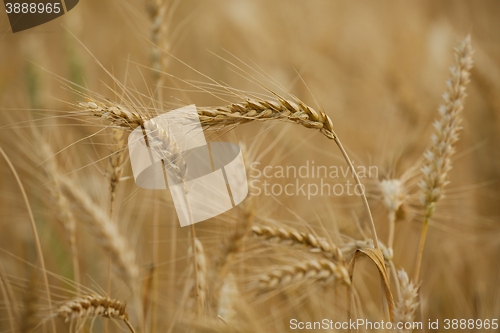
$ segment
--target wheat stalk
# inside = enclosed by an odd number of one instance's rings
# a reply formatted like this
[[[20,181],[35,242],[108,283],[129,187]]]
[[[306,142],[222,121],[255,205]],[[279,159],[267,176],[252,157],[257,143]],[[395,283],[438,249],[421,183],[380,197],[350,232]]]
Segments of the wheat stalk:
[[[126,158],[127,144],[124,131],[121,129],[112,128],[112,145],[114,149],[113,153],[109,157],[109,169],[108,173],[110,194],[110,217],[113,213],[114,204],[116,196],[117,187],[121,179],[125,163]]]
[[[466,86],[469,82],[470,72],[473,65],[472,55],[473,51],[471,44],[470,36],[467,36],[459,45],[455,50],[455,66],[450,68],[451,78],[446,82],[447,86],[447,90],[443,95],[444,104],[439,107],[439,118],[434,123],[434,132],[431,138],[432,144],[428,150],[424,153],[425,163],[422,169],[422,180],[418,183],[422,191],[421,201],[425,209],[425,215],[417,257],[414,279],[415,284],[418,280],[429,220],[434,212],[436,203],[444,196],[444,188],[448,183],[448,173],[451,169],[451,158],[455,150],[454,145],[458,139],[458,135],[461,128],[461,113],[464,107],[464,102],[466,95]]]
[[[387,179],[379,182],[379,188],[381,192],[382,196],[382,201],[388,212],[389,228],[388,247],[393,249],[395,227],[396,217],[396,213],[403,203],[405,199],[405,195],[403,189],[403,182],[399,179]]]
[[[286,227],[260,226],[252,226],[252,232],[257,238],[282,244],[299,245],[307,247],[312,252],[322,253],[325,257],[338,261],[341,261],[343,256],[341,251],[338,247],[322,238],[318,238],[312,234],[298,231],[292,228]]]
[[[128,319],[128,315],[126,309],[126,303],[110,298],[97,295],[87,295],[75,298],[66,302],[57,308],[56,313],[59,317],[63,318],[65,322],[69,322],[72,323],[78,320],[99,317],[118,319],[123,320],[131,332],[135,332]]]
[[[282,266],[260,276],[258,280],[258,287],[265,290],[285,286],[290,284],[309,280],[327,282],[335,281],[350,286],[350,280],[347,268],[341,263],[337,263],[324,259],[317,260],[304,261],[296,264]]]

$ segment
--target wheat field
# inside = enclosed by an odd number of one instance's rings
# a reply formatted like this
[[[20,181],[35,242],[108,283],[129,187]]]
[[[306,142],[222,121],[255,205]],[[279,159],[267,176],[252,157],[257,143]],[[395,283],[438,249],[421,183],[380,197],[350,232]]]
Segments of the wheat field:
[[[6,14],[0,18],[0,332],[428,332],[435,331],[500,332],[500,189],[500,96],[500,29],[500,3],[494,0],[466,1],[423,1],[145,0],[82,0],[74,9],[58,19],[25,31],[12,34]],[[141,188],[135,181],[128,146],[130,132],[141,129],[147,145],[159,152],[162,164],[187,194],[189,166],[171,134],[155,117],[194,103],[207,142],[234,142],[242,151],[248,191],[246,198],[228,212],[182,228],[171,191]],[[157,134],[152,142],[146,132]]]

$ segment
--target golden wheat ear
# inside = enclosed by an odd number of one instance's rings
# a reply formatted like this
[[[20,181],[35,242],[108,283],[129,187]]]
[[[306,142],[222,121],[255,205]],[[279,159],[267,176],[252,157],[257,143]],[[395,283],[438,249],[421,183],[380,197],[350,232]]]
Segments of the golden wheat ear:
[[[100,317],[114,319],[120,319],[125,323],[132,333],[136,333],[133,327],[129,322],[128,315],[126,308],[126,303],[110,298],[97,295],[86,295],[69,300],[57,308],[56,314],[66,322],[72,324],[81,320],[92,319],[96,317]]]
[[[443,96],[444,103],[439,108],[439,117],[434,123],[434,132],[431,137],[431,145],[429,149],[424,152],[425,163],[422,169],[422,178],[418,185],[422,189],[421,202],[425,210],[425,215],[417,257],[414,279],[414,283],[418,282],[423,253],[429,221],[435,211],[436,203],[444,197],[444,188],[449,183],[448,178],[448,174],[452,167],[451,162],[451,157],[455,151],[454,144],[458,141],[461,128],[462,119],[461,114],[464,108],[464,104],[466,96],[466,86],[470,80],[470,72],[473,66],[473,61],[472,56],[474,52],[471,45],[471,39],[468,35],[455,49],[455,65],[450,68],[451,75],[450,79],[446,82],[447,89]]]

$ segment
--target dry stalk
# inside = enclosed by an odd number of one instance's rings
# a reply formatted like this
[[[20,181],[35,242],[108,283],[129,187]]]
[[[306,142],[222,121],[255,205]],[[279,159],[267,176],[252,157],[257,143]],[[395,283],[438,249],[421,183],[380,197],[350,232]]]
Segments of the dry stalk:
[[[258,287],[265,290],[285,286],[294,283],[301,282],[309,280],[326,282],[339,282],[348,286],[350,285],[350,280],[347,268],[340,262],[336,263],[330,260],[324,259],[320,259],[301,262],[297,264],[282,266],[269,273],[260,276]]]
[[[333,244],[328,242],[326,239],[317,237],[312,234],[298,231],[294,229],[287,227],[259,226],[253,226],[252,229],[253,234],[258,238],[282,244],[295,245],[301,245],[307,247],[312,252],[321,253],[327,258],[337,261],[341,261],[343,257],[340,249]]]
[[[65,322],[73,323],[75,321],[98,317],[117,319],[123,320],[131,332],[135,332],[128,319],[128,315],[126,309],[126,303],[106,297],[95,295],[86,295],[68,301],[57,308],[56,312],[59,317],[63,318]]]
[[[52,300],[48,280],[46,267],[40,240],[34,217],[28,197],[25,190],[18,173],[17,172],[10,159],[1,146],[0,147],[0,153],[7,163],[10,169],[13,174],[22,194],[29,216],[30,224],[34,239],[38,258],[39,258],[45,286],[45,289],[47,296],[49,308],[53,307],[52,306]],[[56,332],[55,322],[51,320],[52,331]]]
[[[126,159],[126,151],[127,143],[124,131],[122,129],[112,128],[112,141],[113,151],[109,158],[109,167],[108,175],[110,187],[110,216],[112,216],[116,195],[117,187],[121,179],[122,174]]]
[[[455,151],[454,145],[458,139],[462,121],[461,114],[466,96],[466,86],[469,82],[470,72],[472,68],[473,64],[472,56],[474,52],[471,45],[470,36],[467,36],[459,45],[455,50],[455,66],[450,68],[451,78],[446,82],[447,86],[447,90],[443,95],[444,103],[439,108],[439,118],[434,123],[434,132],[431,138],[432,144],[428,150],[424,153],[425,163],[422,169],[422,179],[419,183],[422,193],[421,201],[425,209],[425,215],[417,257],[414,279],[415,284],[418,280],[429,220],[434,212],[436,203],[444,196],[444,188],[448,183],[448,173],[451,169],[451,157]]]

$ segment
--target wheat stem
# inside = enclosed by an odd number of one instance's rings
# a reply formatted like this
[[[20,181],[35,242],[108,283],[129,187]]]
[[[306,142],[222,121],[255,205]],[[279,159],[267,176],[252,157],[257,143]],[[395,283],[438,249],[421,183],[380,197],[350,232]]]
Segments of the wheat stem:
[[[35,221],[28,198],[23,185],[15,168],[1,146],[0,147],[0,153],[3,157],[7,163],[10,169],[13,174],[18,185],[21,191],[24,201],[26,205],[29,216],[30,224],[34,238],[35,244],[38,254],[42,271],[48,302],[49,308],[52,308],[52,301],[49,286],[46,267],[41,245]],[[55,333],[56,329],[53,319],[51,319],[52,331]]]
[[[349,158],[347,154],[338,137],[336,135],[333,139],[336,143],[350,168],[356,183],[361,189],[362,193],[361,197],[364,205],[368,214],[370,222],[371,233],[374,243],[375,248],[380,249],[378,239],[374,222],[371,212],[371,210],[368,203],[363,185],[362,185],[356,172],[354,166],[352,162]]]
[[[420,271],[423,255],[426,240],[428,228],[429,220],[432,213],[428,212],[425,215],[423,225],[421,232],[420,240],[418,250],[416,263],[413,282],[414,281],[418,281],[419,279]]]

